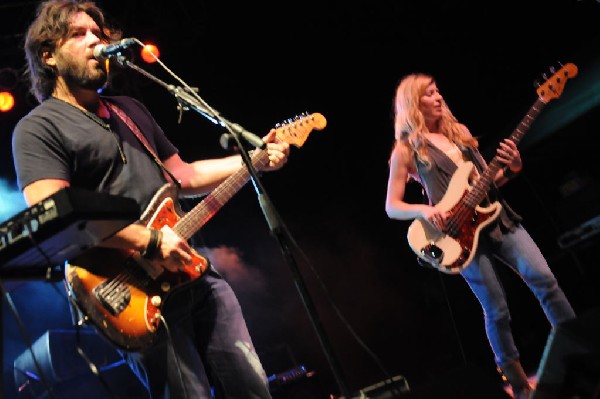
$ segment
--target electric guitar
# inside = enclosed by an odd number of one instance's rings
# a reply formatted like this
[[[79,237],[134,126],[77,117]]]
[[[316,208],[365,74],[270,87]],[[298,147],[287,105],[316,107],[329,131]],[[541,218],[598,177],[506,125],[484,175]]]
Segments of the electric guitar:
[[[209,259],[194,251],[192,264],[177,272],[171,272],[159,266],[154,266],[141,257],[138,252],[99,247],[94,247],[66,264],[65,273],[69,294],[74,300],[85,321],[90,321],[107,339],[120,348],[127,351],[143,350],[152,343],[161,325],[161,311],[171,294],[199,281],[209,267]],[[183,212],[178,202],[178,190],[174,183],[167,183],[158,190],[142,214],[138,223],[157,229],[168,226],[183,239],[188,240],[229,200],[249,181],[251,175],[245,165],[223,182],[187,213]],[[322,114],[314,113],[301,115],[275,126],[276,134],[279,139],[297,147],[302,147],[312,129],[322,130],[327,122]],[[269,164],[269,158],[266,150],[255,150],[251,157],[252,165],[259,169]]]
[[[476,251],[480,232],[497,218],[502,208],[501,204],[497,201],[483,208],[480,204],[487,195],[497,173],[503,166],[495,156],[473,186],[469,186],[469,177],[475,166],[470,162],[466,162],[459,166],[452,176],[447,190],[443,197],[435,207],[444,212],[449,212],[444,229],[440,230],[428,221],[420,218],[414,220],[408,228],[407,236],[410,247],[418,257],[418,261],[449,274],[458,274],[470,264]],[[578,69],[574,64],[568,63],[537,88],[538,98],[509,137],[517,145],[547,102],[560,97],[567,80],[577,75]]]

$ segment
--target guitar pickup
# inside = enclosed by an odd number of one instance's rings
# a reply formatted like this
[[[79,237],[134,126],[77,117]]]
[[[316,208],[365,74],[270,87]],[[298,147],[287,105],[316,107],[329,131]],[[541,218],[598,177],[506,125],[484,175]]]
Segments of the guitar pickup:
[[[123,283],[116,283],[112,281],[106,281],[94,288],[93,292],[95,296],[102,305],[106,309],[114,316],[116,316],[122,312],[129,305],[131,298],[131,293],[128,287]]]

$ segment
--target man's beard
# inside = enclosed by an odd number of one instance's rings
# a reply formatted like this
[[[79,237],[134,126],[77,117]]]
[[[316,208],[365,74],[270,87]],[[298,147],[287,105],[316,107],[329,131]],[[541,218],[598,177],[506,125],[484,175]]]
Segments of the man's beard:
[[[105,83],[108,75],[100,62],[97,68],[91,69],[88,65],[88,61],[86,58],[85,63],[77,63],[65,59],[64,62],[57,64],[58,74],[63,77],[68,86],[72,88],[77,88],[95,90],[102,88]]]

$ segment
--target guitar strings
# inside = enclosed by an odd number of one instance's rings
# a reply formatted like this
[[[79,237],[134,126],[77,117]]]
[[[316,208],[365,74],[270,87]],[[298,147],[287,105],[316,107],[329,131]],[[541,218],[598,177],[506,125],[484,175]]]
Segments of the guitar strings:
[[[451,215],[450,220],[450,229],[447,230],[451,236],[458,234],[462,225],[471,217],[477,205],[474,201],[478,195],[484,194],[486,190],[481,189],[476,186],[474,190],[470,191],[465,198],[465,202],[460,204],[456,213],[457,221]],[[516,144],[518,144],[530,126],[532,122],[539,114],[546,104],[538,97],[538,98],[514,131],[509,138]],[[482,178],[488,188],[493,179],[492,170],[495,174],[500,166],[497,161],[497,157],[494,157],[490,163],[490,167],[484,171]],[[471,203],[464,204],[470,199]]]
[[[244,186],[249,179],[250,175],[246,167],[242,167],[227,179],[222,185],[218,187],[205,197],[203,201],[196,207],[187,214],[196,217],[205,213],[204,217],[200,221],[200,227],[210,220],[219,209],[237,192]],[[198,229],[198,225],[188,225],[185,221],[181,220],[173,229],[177,232],[181,232],[180,237],[188,240]],[[257,161],[255,166],[266,166],[268,162],[268,156],[266,152],[261,151],[257,155],[253,156],[253,161]],[[227,183],[232,179],[233,183]]]
[[[129,290],[127,286],[125,286],[125,289],[121,289],[127,282],[136,281],[140,286],[141,282],[132,274],[132,269],[129,265],[124,271],[120,272],[117,276],[104,286],[102,288],[99,293],[102,297],[111,302],[114,302],[115,299],[121,300],[124,296]]]

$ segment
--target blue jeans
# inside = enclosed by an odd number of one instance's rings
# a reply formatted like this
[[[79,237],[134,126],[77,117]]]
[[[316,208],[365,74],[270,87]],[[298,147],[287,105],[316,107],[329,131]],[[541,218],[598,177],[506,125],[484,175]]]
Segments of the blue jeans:
[[[165,302],[167,308],[163,310],[171,336],[167,337],[163,327],[160,342],[143,352],[123,354],[132,369],[149,390],[151,399],[206,399],[210,398],[271,399],[267,378],[254,348],[238,301],[231,287],[212,267],[205,275],[188,287],[183,287]]]
[[[543,310],[551,325],[554,326],[558,323],[575,317],[575,313],[538,247],[524,228],[519,225],[515,231],[503,234],[501,242],[493,242],[484,234],[480,235],[479,245],[473,260],[461,273],[482,306],[484,315],[486,333],[495,357],[496,364],[501,367],[519,359],[519,353],[514,341],[510,324],[511,320],[504,290],[494,268],[494,264],[498,260],[492,259],[494,255],[498,257],[518,274],[529,288],[540,303]]]

